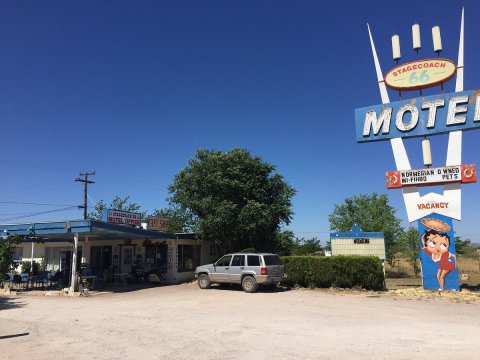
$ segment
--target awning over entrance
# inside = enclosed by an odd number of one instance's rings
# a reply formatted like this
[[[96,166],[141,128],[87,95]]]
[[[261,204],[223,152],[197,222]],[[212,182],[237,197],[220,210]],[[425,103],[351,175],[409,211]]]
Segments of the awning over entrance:
[[[0,225],[0,236],[18,235],[24,237],[23,242],[39,241],[42,242],[73,242],[74,234],[77,233],[81,236],[88,236],[88,240],[113,240],[154,239],[195,239],[195,234],[178,234],[150,231],[142,229],[92,220],[67,220],[60,222],[36,223],[31,223],[8,225]]]

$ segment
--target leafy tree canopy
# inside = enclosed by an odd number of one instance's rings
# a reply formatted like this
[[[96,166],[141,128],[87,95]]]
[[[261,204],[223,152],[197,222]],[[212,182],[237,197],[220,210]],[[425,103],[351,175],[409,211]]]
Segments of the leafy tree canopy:
[[[12,251],[15,246],[20,243],[20,237],[16,235],[12,236],[9,236],[5,238],[0,237],[0,277],[12,270],[16,267],[16,265],[13,260],[13,253]]]
[[[292,252],[296,245],[296,241],[295,236],[293,232],[289,230],[284,230],[286,231],[279,231],[277,232],[276,241],[276,247],[275,252],[282,256],[288,256],[292,255]]]
[[[350,230],[353,224],[358,224],[363,231],[370,232],[384,232],[386,251],[386,256],[390,263],[393,261],[397,249],[398,239],[403,235],[403,229],[400,224],[402,222],[396,216],[396,209],[389,205],[387,194],[378,195],[376,192],[370,195],[362,195],[350,197],[345,199],[343,204],[339,205],[335,205],[333,213],[329,215],[330,226],[331,230],[345,232]]]
[[[292,255],[299,256],[315,255],[322,251],[323,250],[321,244],[320,245],[320,240],[315,237],[311,238],[312,239],[297,238],[294,246],[292,250]]]
[[[294,189],[275,171],[275,167],[258,157],[253,157],[247,150],[238,148],[225,152],[200,149],[185,168],[178,173],[169,189],[171,195],[169,199],[171,203],[177,205],[197,218],[197,232],[201,238],[215,241],[224,252],[237,250],[252,247],[260,251],[274,251],[278,246],[278,232],[282,224],[288,224],[293,214],[291,207],[291,200],[295,193]]]
[[[102,220],[102,214],[105,209],[112,209],[121,211],[132,212],[140,212],[142,217],[143,220],[147,216],[145,211],[141,212],[140,210],[142,206],[130,201],[129,202],[130,196],[125,196],[127,197],[122,198],[116,195],[108,207],[107,204],[102,200],[98,202],[95,206],[95,210],[88,213],[88,218],[92,220]]]
[[[177,206],[173,206],[159,210],[156,209],[153,214],[148,216],[153,216],[165,218],[169,218],[169,226],[167,231],[172,233],[195,232],[196,226],[195,222],[196,220],[194,216],[188,211],[184,210]]]
[[[469,239],[464,239],[464,240],[459,236],[455,236],[455,245],[456,253],[460,255],[472,256],[476,253],[475,252],[471,245],[471,240]]]

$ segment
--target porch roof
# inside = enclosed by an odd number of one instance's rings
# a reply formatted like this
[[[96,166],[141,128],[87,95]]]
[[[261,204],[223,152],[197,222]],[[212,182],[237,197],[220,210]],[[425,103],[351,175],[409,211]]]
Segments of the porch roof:
[[[18,235],[23,237],[22,242],[30,242],[34,241],[49,242],[72,242],[75,234],[87,236],[89,240],[117,240],[154,239],[195,239],[195,234],[177,234],[152,231],[99,221],[93,220],[67,220],[58,222],[48,222],[0,225],[0,236]]]

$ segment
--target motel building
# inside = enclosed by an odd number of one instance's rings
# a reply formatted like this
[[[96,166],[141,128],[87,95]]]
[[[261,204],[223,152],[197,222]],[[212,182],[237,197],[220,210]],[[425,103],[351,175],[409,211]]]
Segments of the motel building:
[[[216,259],[215,248],[209,241],[198,241],[193,233],[172,233],[148,230],[141,227],[93,220],[67,220],[58,222],[46,222],[9,225],[0,225],[1,236],[19,235],[22,241],[14,248],[14,260],[19,263],[16,271],[20,273],[22,261],[35,261],[41,264],[41,269],[60,278],[64,286],[72,289],[72,276],[79,270],[83,276],[102,282],[111,282],[117,286],[133,282],[151,281],[172,284],[193,280],[195,267],[212,261]],[[149,277],[149,273],[153,273],[158,276]]]

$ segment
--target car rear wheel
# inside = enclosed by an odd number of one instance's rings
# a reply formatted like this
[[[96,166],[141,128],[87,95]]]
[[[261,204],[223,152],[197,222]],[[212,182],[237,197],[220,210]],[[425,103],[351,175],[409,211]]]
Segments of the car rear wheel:
[[[198,286],[202,289],[207,289],[211,287],[211,282],[207,274],[200,274],[198,278]]]
[[[249,293],[253,293],[257,291],[258,289],[258,285],[254,277],[250,276],[245,276],[242,281],[242,288],[245,292]]]

